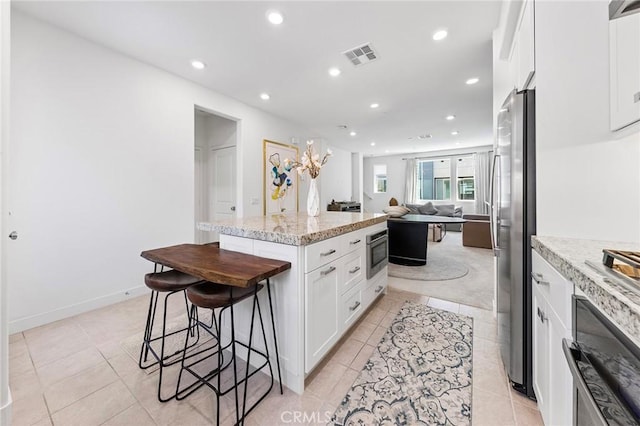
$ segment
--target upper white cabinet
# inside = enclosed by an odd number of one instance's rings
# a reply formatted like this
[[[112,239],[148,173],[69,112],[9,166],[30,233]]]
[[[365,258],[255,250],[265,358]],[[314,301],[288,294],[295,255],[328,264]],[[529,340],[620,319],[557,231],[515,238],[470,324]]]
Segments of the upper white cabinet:
[[[535,42],[534,31],[534,0],[529,0],[525,2],[519,25],[515,37],[514,55],[512,59],[514,63],[516,71],[516,87],[520,90],[529,88],[531,82],[535,71],[535,51],[534,46]]]
[[[611,20],[609,24],[610,40],[610,118],[612,130],[618,130],[628,125],[640,120],[640,14],[634,14]]]

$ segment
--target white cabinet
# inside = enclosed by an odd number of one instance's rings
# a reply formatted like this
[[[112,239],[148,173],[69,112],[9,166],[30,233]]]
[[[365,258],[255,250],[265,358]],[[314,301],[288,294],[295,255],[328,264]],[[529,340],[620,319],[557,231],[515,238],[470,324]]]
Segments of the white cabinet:
[[[611,129],[616,130],[640,120],[640,14],[634,14],[612,20],[609,24],[610,64],[610,113]]]
[[[566,338],[571,339],[571,295],[573,291],[573,284],[562,276],[534,250],[532,254],[532,265],[533,325],[532,329],[533,337],[533,385],[541,415],[546,425],[567,425],[572,424],[572,400],[573,396],[571,375],[562,348],[562,340]]]
[[[387,287],[387,272],[386,268],[370,280],[366,280],[366,235],[374,233],[386,228],[385,223],[325,240],[305,247],[305,373],[309,373],[340,338],[355,322],[382,291]]]
[[[534,30],[534,0],[528,0],[524,3],[520,22],[515,37],[514,55],[512,59],[514,61],[516,70],[516,87],[520,90],[528,88],[533,77],[535,69],[535,52],[534,45],[535,41]]]
[[[305,319],[306,327],[305,340],[306,354],[306,365],[315,365],[330,349],[338,339],[340,331],[338,311],[338,306],[340,266],[337,260],[305,275],[306,312]]]

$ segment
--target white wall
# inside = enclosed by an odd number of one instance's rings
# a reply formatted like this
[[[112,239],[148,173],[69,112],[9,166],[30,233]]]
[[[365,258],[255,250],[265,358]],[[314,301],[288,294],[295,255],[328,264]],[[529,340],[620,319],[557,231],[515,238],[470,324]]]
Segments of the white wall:
[[[448,150],[410,154],[364,158],[363,167],[364,205],[364,212],[380,213],[388,205],[391,197],[396,198],[400,204],[405,203],[405,187],[406,161],[402,158],[417,157],[433,157],[453,155],[462,155],[477,152],[489,151],[492,147],[486,146],[470,149]],[[387,166],[387,193],[373,193],[373,165],[384,164]],[[433,204],[454,204],[463,208],[463,213],[475,213],[475,201],[460,201],[452,200],[450,201],[438,201]],[[455,180],[453,174],[452,176],[452,190]]]
[[[640,124],[618,132],[609,131],[609,109],[608,2],[558,2],[538,1],[535,7],[535,53],[536,57],[537,205],[538,234],[589,239],[640,242]]]
[[[330,147],[333,153],[321,171],[320,177],[321,211],[326,211],[327,205],[331,200],[340,201],[351,200],[352,194],[352,163],[351,152],[331,146]]]
[[[141,63],[14,11],[12,18],[11,155],[9,206],[20,237],[9,254],[9,271],[10,326],[13,331],[26,328],[122,299],[126,290],[134,293],[141,289],[143,276],[152,265],[138,256],[142,250],[192,241],[194,236],[194,105],[239,119],[238,166],[238,213],[245,216],[262,214],[262,139],[285,141],[293,134],[311,134],[308,130],[148,65]]]
[[[3,236],[10,234],[4,210],[6,191],[6,157],[9,138],[10,112],[9,108],[10,88],[10,44],[11,10],[9,1],[0,1],[0,162],[1,190],[0,206],[2,213],[0,217],[0,231]],[[9,389],[8,346],[8,287],[7,280],[6,247],[11,241],[3,237],[0,243],[0,425],[11,425],[11,394]]]

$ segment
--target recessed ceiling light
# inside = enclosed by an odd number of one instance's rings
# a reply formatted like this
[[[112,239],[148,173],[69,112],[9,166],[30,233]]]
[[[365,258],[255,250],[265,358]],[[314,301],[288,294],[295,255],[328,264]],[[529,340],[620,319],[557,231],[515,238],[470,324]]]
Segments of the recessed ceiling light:
[[[446,30],[439,30],[433,34],[433,40],[437,41],[442,40],[447,37],[448,34]]]
[[[205,68],[206,66],[207,65],[203,62],[198,60],[192,60],[191,63],[192,67],[198,70],[201,70]]]
[[[459,134],[459,132],[454,130],[455,131],[450,132],[452,133],[450,134],[455,136]]]
[[[370,106],[370,108],[374,109],[379,107],[379,104],[377,103],[372,103]]]
[[[280,12],[276,11],[269,11],[267,14],[267,18],[271,23],[275,25],[279,25],[283,23],[283,16]]]
[[[260,96],[261,99],[266,101],[270,99],[270,95],[266,93],[261,93]]]
[[[341,70],[339,68],[335,67],[328,69],[328,73],[333,77],[336,77],[340,75],[341,74]]]
[[[357,133],[355,131],[351,131],[350,134],[350,136],[356,136]]]
[[[456,142],[455,145],[460,145],[460,142]]]
[[[449,115],[445,117],[447,121],[448,120],[454,120],[456,116],[454,115]]]
[[[385,150],[385,153],[389,153],[389,150]]]
[[[467,85],[471,85],[476,84],[479,80],[480,79],[475,77],[467,80],[466,83]]]
[[[371,146],[375,146],[377,144],[375,142],[371,142],[370,144]]]

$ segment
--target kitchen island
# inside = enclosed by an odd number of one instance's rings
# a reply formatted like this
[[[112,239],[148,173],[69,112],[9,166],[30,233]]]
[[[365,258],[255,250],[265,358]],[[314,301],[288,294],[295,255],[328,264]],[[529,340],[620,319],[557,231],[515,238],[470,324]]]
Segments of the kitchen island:
[[[367,236],[387,229],[387,216],[383,214],[332,212],[323,212],[319,217],[310,217],[305,213],[236,218],[212,223],[198,223],[199,230],[220,232],[220,248],[264,257],[291,262],[291,269],[272,280],[277,333],[284,385],[300,394],[304,391],[304,379],[379,295],[387,290],[387,267],[367,279]],[[248,336],[251,306],[242,302],[236,310],[236,334],[242,339]],[[267,326],[268,346],[273,349],[273,338]],[[270,350],[272,358],[276,351]]]

